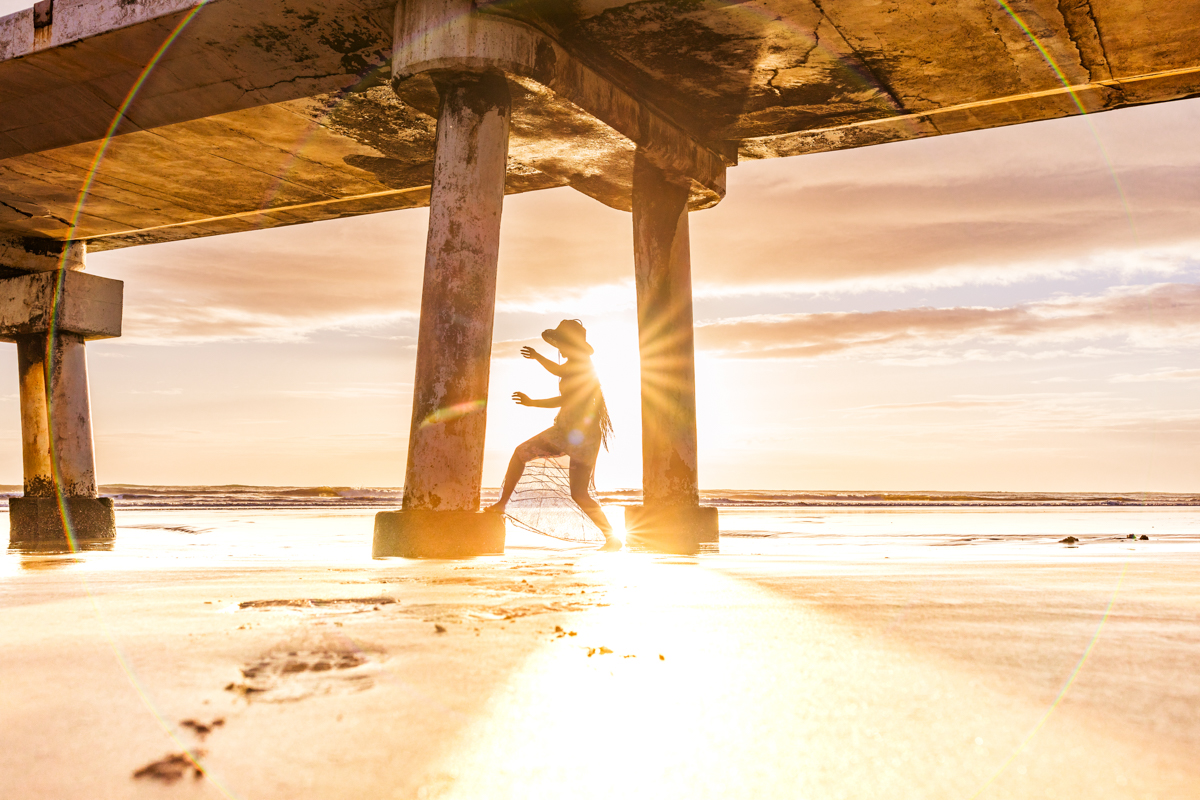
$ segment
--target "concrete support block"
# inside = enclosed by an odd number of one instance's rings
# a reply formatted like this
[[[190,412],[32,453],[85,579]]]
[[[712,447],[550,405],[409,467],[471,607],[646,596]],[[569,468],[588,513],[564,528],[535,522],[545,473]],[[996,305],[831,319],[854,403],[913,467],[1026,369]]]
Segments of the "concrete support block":
[[[626,545],[629,549],[678,554],[695,554],[714,547],[719,539],[719,528],[718,509],[713,507],[686,506],[660,507],[630,506],[625,508],[625,521],[627,533]]]
[[[10,545],[61,543],[69,541],[68,536],[76,542],[109,540],[115,537],[115,517],[111,498],[87,497],[64,497],[61,506],[57,497],[39,497],[23,496],[9,499]]]
[[[403,503],[404,510],[475,512],[479,507],[496,288],[496,276],[507,152],[510,99],[504,75],[459,73],[438,76],[438,89],[441,96],[416,362],[413,409]],[[455,526],[442,528],[454,536]]]
[[[373,557],[444,558],[460,558],[491,554],[503,554],[505,544],[505,523],[503,515],[483,512],[462,511],[403,510],[382,512],[376,515],[372,553]]]
[[[47,333],[51,331],[74,334],[85,340],[120,337],[123,303],[123,282],[71,270],[55,270],[21,275],[0,279],[0,341],[15,341],[20,337]]]

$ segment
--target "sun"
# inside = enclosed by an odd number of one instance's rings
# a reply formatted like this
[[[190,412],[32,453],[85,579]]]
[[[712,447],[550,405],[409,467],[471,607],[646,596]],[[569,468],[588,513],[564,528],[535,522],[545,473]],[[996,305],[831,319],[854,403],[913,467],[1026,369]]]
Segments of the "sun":
[[[607,452],[602,454],[597,465],[596,484],[602,490],[637,488],[641,483],[641,456],[640,377],[637,330],[636,322],[630,313],[584,319],[589,342],[595,349],[593,360],[614,426],[614,436]]]

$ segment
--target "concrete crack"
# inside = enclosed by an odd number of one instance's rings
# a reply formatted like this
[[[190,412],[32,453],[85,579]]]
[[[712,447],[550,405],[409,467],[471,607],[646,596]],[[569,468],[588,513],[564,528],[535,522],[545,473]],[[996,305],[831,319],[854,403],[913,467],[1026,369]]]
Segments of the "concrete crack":
[[[10,209],[22,215],[27,218],[33,218],[34,215],[32,213],[26,212],[4,201],[0,200],[0,205]]]
[[[0,205],[12,210],[28,219],[37,218],[49,218],[68,226],[72,225],[69,221],[51,213],[37,214],[30,213],[0,199]]]
[[[824,10],[821,0],[811,0],[812,4],[821,16],[821,21],[829,25],[841,40],[848,51],[854,55],[858,65],[865,74],[871,77],[879,91],[886,97],[900,114],[910,113],[904,104],[891,88],[871,67],[866,60],[852,45],[834,21]],[[814,29],[814,41],[818,38],[819,23]]]
[[[777,68],[769,69],[770,75],[765,84],[777,97],[782,95],[781,90],[773,82],[778,78],[780,70]]]
[[[1078,52],[1081,64],[1088,72],[1091,80],[1108,80],[1112,78],[1111,67],[1090,0],[1058,0],[1058,9],[1063,19],[1068,37]]]
[[[304,80],[321,80],[329,78],[348,77],[345,72],[340,72],[312,75],[302,75],[284,79],[268,85],[243,90],[243,95],[253,92],[263,92],[268,91],[280,85],[285,84],[293,83]],[[357,82],[363,79],[358,76],[354,76]],[[336,91],[346,91],[344,89]]]

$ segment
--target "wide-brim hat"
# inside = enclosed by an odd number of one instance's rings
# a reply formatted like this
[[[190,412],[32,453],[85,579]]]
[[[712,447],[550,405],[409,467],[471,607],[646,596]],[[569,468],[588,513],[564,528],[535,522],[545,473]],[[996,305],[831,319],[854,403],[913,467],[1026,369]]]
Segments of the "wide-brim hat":
[[[589,356],[593,354],[595,350],[586,342],[586,330],[579,320],[562,320],[556,328],[543,331],[542,338],[548,343],[560,349],[564,346],[582,351]]]

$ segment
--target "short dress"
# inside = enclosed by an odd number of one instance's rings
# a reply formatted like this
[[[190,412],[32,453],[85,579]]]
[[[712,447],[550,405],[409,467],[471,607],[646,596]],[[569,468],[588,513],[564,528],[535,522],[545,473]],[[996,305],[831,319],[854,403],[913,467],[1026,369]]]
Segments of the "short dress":
[[[535,457],[551,458],[566,455],[575,460],[594,467],[602,443],[601,414],[604,402],[599,383],[590,360],[580,359],[577,365],[572,360],[565,363],[569,371],[560,378],[559,387],[563,403],[552,427],[538,434],[523,444],[522,448]]]

